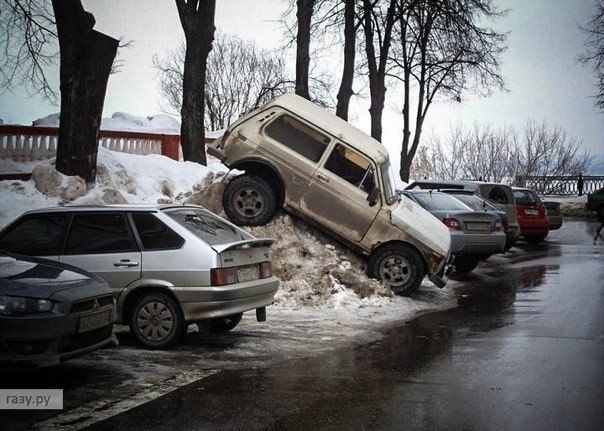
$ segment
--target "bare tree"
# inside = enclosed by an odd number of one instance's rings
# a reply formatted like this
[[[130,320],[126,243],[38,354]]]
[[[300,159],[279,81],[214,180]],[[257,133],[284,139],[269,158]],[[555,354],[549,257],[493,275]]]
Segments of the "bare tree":
[[[57,30],[60,54],[60,74],[61,110],[56,162],[56,169],[67,175],[78,175],[88,182],[94,181],[96,174],[96,166],[101,118],[108,79],[117,53],[119,41],[93,29],[95,22],[93,15],[85,11],[80,0],[52,0]]]
[[[404,128],[401,152],[400,176],[404,181],[408,180],[411,163],[419,145],[423,126],[428,110],[437,95],[460,102],[464,91],[469,90],[485,95],[489,95],[493,88],[504,89],[504,83],[499,71],[500,57],[505,49],[506,35],[486,26],[485,23],[504,14],[493,5],[493,0],[398,0],[396,45],[391,57],[395,68],[389,74],[403,83],[403,116]],[[411,119],[412,89],[415,90],[415,118]]]
[[[599,109],[604,110],[604,0],[596,0],[595,5],[596,11],[589,23],[582,29],[587,36],[586,44],[586,52],[578,60],[584,64],[590,64],[597,80],[596,86],[597,90],[595,97],[595,104]]]
[[[205,127],[214,130],[221,130],[247,112],[258,107],[269,100],[293,88],[293,81],[287,78],[283,59],[272,52],[257,48],[254,43],[245,41],[238,37],[218,33],[208,58],[205,88],[205,102],[204,121]],[[182,105],[183,71],[185,55],[185,46],[183,42],[178,48],[172,51],[165,58],[153,57],[153,63],[159,74],[159,90],[169,109],[176,112],[180,112]]]
[[[385,103],[386,87],[385,81],[387,70],[389,52],[391,44],[394,24],[396,19],[397,0],[363,0],[363,22],[364,40],[368,74],[371,104],[369,109],[371,120],[371,136],[381,142],[382,134],[382,115]]]
[[[522,127],[503,126],[497,129],[488,124],[475,124],[473,128],[468,128],[461,124],[454,127],[444,136],[433,135],[428,146],[420,146],[422,153],[418,153],[419,165],[414,164],[411,170],[416,176],[418,171],[425,175],[427,169],[432,168],[434,172],[428,173],[429,177],[445,179],[482,179],[497,182],[512,183],[517,176],[543,176],[574,175],[587,170],[593,156],[583,148],[582,142],[569,136],[559,127],[527,120]],[[431,160],[433,164],[425,164],[426,159]]]
[[[343,32],[344,38],[344,50],[342,75],[338,92],[337,97],[336,115],[345,120],[348,120],[348,116],[350,100],[354,93],[353,88],[356,51],[356,37],[358,28],[361,21],[357,19],[357,0],[341,0],[344,4],[343,16],[344,26]]]
[[[193,161],[206,165],[204,117],[205,107],[205,87],[207,60],[212,47],[215,29],[214,23],[216,0],[175,0],[185,37],[186,45],[183,74],[183,86],[181,116],[181,143],[184,160]]]
[[[39,94],[53,103],[57,100],[57,93],[46,77],[46,68],[54,63],[58,56],[57,39],[57,33],[51,4],[49,0],[0,0],[0,50],[2,54],[0,61],[0,89],[7,90],[17,86],[23,86],[30,95]]]
[[[296,11],[297,21],[296,52],[296,67],[295,90],[296,94],[310,100],[309,82],[310,49],[311,27],[311,22],[315,0],[297,0],[297,13]]]

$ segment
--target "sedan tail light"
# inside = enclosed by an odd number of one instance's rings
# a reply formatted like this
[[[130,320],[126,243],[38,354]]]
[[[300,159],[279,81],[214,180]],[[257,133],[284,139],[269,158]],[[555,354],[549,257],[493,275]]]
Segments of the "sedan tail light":
[[[450,230],[454,230],[459,231],[461,230],[461,226],[459,222],[456,219],[452,218],[444,218],[442,221]]]
[[[498,232],[503,231],[504,229],[503,225],[501,221],[502,220],[496,220],[493,227],[493,231]]]

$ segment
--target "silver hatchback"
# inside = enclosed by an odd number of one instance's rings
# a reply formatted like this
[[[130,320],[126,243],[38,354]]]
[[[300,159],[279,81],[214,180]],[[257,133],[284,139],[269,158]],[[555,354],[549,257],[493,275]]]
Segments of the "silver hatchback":
[[[233,224],[198,206],[121,205],[117,206],[67,206],[31,211],[24,214],[0,232],[0,249],[26,255],[43,257],[80,267],[103,278],[109,285],[117,301],[117,321],[130,326],[132,332],[144,347],[155,349],[166,348],[176,343],[185,331],[189,323],[198,323],[213,332],[227,332],[238,324],[244,311],[255,310],[259,322],[265,319],[267,305],[272,304],[280,282],[272,273],[269,249],[274,240],[268,239],[257,239]]]

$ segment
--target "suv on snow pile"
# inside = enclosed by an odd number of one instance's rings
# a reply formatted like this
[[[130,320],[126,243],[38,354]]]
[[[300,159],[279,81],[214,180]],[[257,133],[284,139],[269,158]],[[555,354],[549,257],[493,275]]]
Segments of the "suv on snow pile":
[[[272,303],[279,284],[278,278],[272,275],[269,248],[274,240],[256,238],[234,225],[199,206],[141,205],[117,205],[113,206],[67,206],[28,211],[0,232],[0,249],[24,255],[43,257],[81,268],[105,279],[117,301],[117,322],[129,325],[140,344],[149,349],[163,349],[175,344],[186,330],[188,323],[203,323],[212,332],[227,332],[238,324],[243,312],[256,309],[257,320],[265,320],[265,307]]]
[[[398,294],[408,294],[417,289],[426,274],[439,288],[446,284],[445,272],[450,258],[450,236],[447,228],[425,210],[408,198],[397,194],[389,175],[390,167],[387,150],[379,143],[343,120],[303,98],[292,94],[285,94],[246,115],[230,126],[222,137],[218,139],[208,148],[208,152],[222,161],[228,168],[246,171],[229,182],[223,195],[223,205],[229,218],[238,225],[262,225],[271,220],[278,208],[282,207],[330,234],[355,250],[369,256],[368,272],[370,276],[383,280]]]

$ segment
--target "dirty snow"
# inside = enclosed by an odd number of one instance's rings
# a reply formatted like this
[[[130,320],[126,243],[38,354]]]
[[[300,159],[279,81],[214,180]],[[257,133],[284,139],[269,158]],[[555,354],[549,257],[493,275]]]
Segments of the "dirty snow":
[[[339,310],[380,309],[378,314],[397,319],[405,318],[415,311],[418,305],[417,299],[395,297],[387,287],[377,280],[368,278],[365,273],[366,261],[342,245],[288,214],[281,212],[268,225],[246,229],[256,236],[275,238],[276,242],[272,249],[273,266],[276,274],[282,281],[281,287],[276,297],[276,306],[288,310],[310,309],[319,310]],[[222,197],[227,169],[215,161],[207,167],[191,162],[178,162],[160,155],[135,155],[111,151],[104,148],[99,148],[96,182],[89,187],[85,195],[69,202],[76,205],[91,204],[148,203],[185,203],[202,205],[212,211],[223,216]],[[0,190],[2,197],[0,204],[0,227],[7,224],[22,212],[31,209],[68,203],[63,193],[50,186],[46,196],[35,188],[34,181],[0,181]],[[441,291],[425,281],[421,290],[427,301],[419,307],[423,310],[450,306],[451,292],[447,290]],[[61,185],[73,183],[70,178],[63,176]],[[42,163],[48,169],[53,159]]]
[[[585,209],[585,205],[587,201],[587,195],[581,196],[576,195],[570,196],[564,196],[542,195],[541,198],[544,201],[560,202],[560,209],[563,216],[575,216],[579,217],[584,216],[588,216],[591,214]]]

